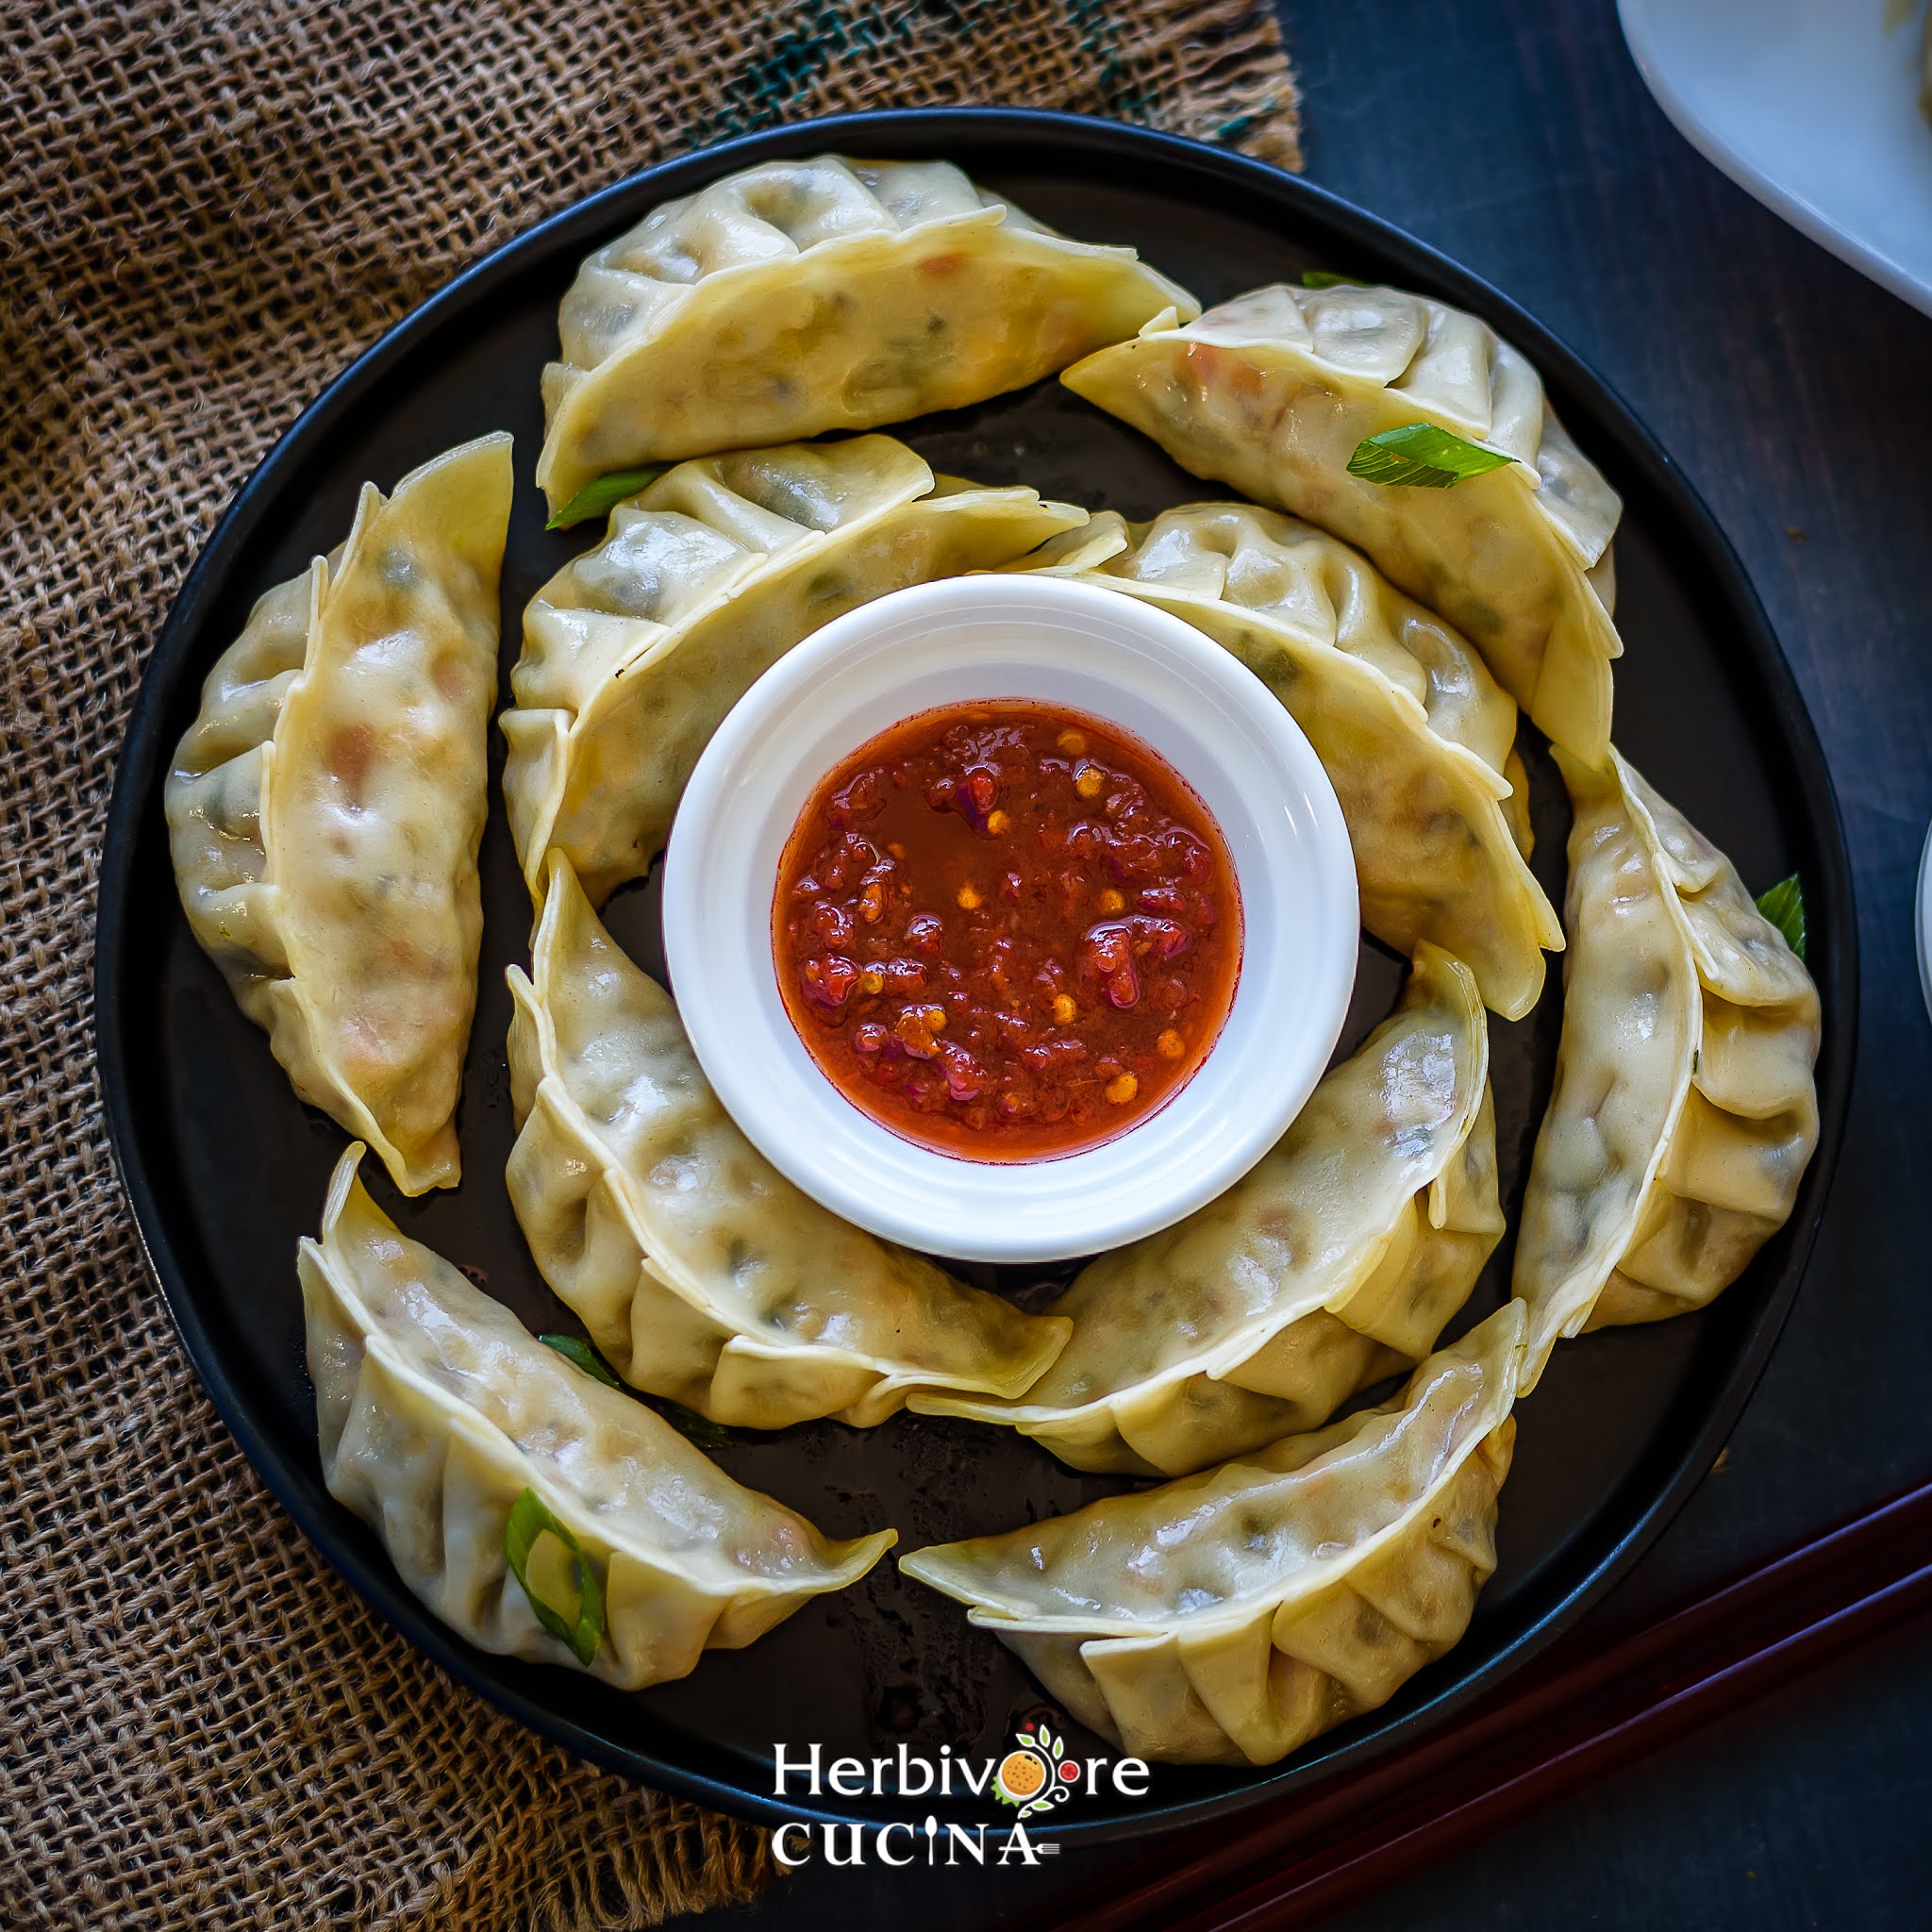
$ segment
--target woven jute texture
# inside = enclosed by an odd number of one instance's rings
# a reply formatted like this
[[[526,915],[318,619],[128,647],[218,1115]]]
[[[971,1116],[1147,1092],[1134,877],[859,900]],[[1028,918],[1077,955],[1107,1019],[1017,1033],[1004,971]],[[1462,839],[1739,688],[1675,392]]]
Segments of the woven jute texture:
[[[0,1218],[0,1926],[619,1927],[756,1896],[771,1874],[761,1833],[598,1773],[498,1717],[384,1629],[301,1540],[215,1418],[176,1343],[110,1169],[90,1048],[91,923],[102,824],[126,708],[172,595],[225,502],[298,409],[387,326],[479,255],[541,217],[668,153],[778,120],[870,106],[991,101],[1098,111],[1295,158],[1295,93],[1267,0],[714,0],[710,6],[527,0],[99,0],[84,7],[15,0],[0,12],[0,838],[6,902],[0,946],[0,1084],[5,1169]]]

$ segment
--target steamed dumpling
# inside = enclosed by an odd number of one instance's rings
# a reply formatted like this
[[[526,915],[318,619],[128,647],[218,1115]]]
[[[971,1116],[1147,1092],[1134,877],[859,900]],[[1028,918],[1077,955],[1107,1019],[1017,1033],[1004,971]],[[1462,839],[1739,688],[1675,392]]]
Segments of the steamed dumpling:
[[[1086,523],[1085,511],[1043,501],[1030,489],[982,489],[935,475],[915,453],[891,438],[872,436],[822,446],[794,445],[683,463],[612,513],[606,540],[553,576],[525,609],[522,655],[511,678],[515,703],[501,721],[510,749],[503,781],[517,852],[534,898],[541,900],[550,849],[564,853],[595,905],[626,879],[643,874],[665,841],[685,784],[705,746],[737,699],[781,656],[830,620],[890,591],[1013,561],[1054,535]]]
[[[1512,1300],[1462,1341],[1425,1360],[1397,1401],[1155,1490],[1115,1497],[1013,1532],[920,1550],[899,1559],[904,1572],[971,1606],[970,1621],[995,1633],[1077,1719],[1130,1754],[1160,1762],[1271,1764],[1344,1719],[1380,1707],[1423,1666],[1445,1654],[1466,1631],[1477,1591],[1494,1569],[1496,1500],[1510,1463],[1524,1308]]]
[[[1501,1234],[1485,1015],[1468,968],[1426,943],[1420,950],[1400,1007],[1352,1058],[1327,1074],[1282,1140],[1241,1182],[1174,1226],[1105,1255],[1085,1268],[1052,1310],[1073,1321],[1072,1339],[1041,1378],[1016,1402],[918,1393],[911,1408],[1011,1424],[1080,1470],[1179,1475],[1324,1422],[1350,1394],[1424,1357],[1467,1297]]]
[[[1182,327],[1157,320],[1136,341],[1102,350],[1065,373],[1068,387],[1153,437],[1182,467],[1325,528],[1362,550],[1398,586],[1457,626],[1482,653],[1496,679],[1552,740],[1590,763],[1600,762],[1610,740],[1611,661],[1622,650],[1611,618],[1610,542],[1622,501],[1562,431],[1531,364],[1474,317],[1396,289],[1345,285],[1319,291],[1274,285],[1234,299]],[[1431,425],[1513,458],[1508,465],[1442,489],[1367,482],[1348,475],[1348,463],[1363,440],[1415,424]]]
[[[884,162],[824,157],[767,161],[664,206],[586,259],[559,311],[561,358],[543,371],[546,437],[537,474],[554,510],[604,473],[843,429],[862,429],[982,401],[1041,378],[1170,309],[1191,318],[1200,307],[1186,291],[1140,262],[1132,249],[1080,243],[1056,234],[943,162]]]
[[[584,1322],[602,1353],[626,1380],[724,1423],[769,1429],[827,1414],[864,1427],[882,1422],[922,1388],[1018,1396],[1062,1348],[1067,1323],[1030,1315],[844,1222],[801,1192],[760,1156],[724,1110],[698,1066],[668,993],[629,961],[598,922],[563,858],[556,858],[528,976],[512,967],[511,1077],[520,1134],[508,1167],[511,1201],[545,1280]]]
[[[366,484],[343,549],[258,600],[242,633],[208,675],[198,716],[179,744],[164,793],[177,886],[194,936],[222,968],[245,1013],[264,1028],[297,1093],[374,1146],[405,1193],[457,1184],[460,1165],[453,1119],[475,1003],[481,917],[475,861],[485,818],[488,725],[496,692],[499,579],[512,490],[510,437],[499,433],[449,451],[405,476],[391,498]]]
[[[1813,1071],[1821,1030],[1818,993],[1802,963],[1757,908],[1729,861],[1614,752],[1601,772],[1558,756],[1575,815],[1570,844],[1566,993],[1554,1091],[1533,1156],[1515,1261],[1514,1289],[1532,1311],[1524,1391],[1535,1387],[1557,1340],[1600,1326],[1661,1319],[1706,1305],[1732,1281],[1790,1212],[1819,1132]]]
[[[574,1366],[434,1253],[399,1233],[358,1180],[358,1144],[337,1166],[318,1241],[302,1241],[299,1260],[323,1464],[329,1491],[375,1530],[408,1587],[456,1632],[488,1651],[584,1669],[625,1690],[688,1674],[706,1648],[742,1648],[816,1595],[855,1582],[896,1539],[891,1529],[850,1541],[828,1541],[791,1509],[732,1480],[658,1415]]]
[[[1207,503],[1168,510],[1151,523],[1128,527],[1109,512],[1065,539],[1071,575],[1160,606],[1220,641],[1276,694],[1303,729],[1333,783],[1350,833],[1367,929],[1405,954],[1428,940],[1469,963],[1487,1004],[1511,1020],[1532,1008],[1544,984],[1543,949],[1561,950],[1562,927],[1523,857],[1529,841],[1525,774],[1513,748],[1518,710],[1459,634],[1392,588],[1357,552],[1303,523],[1243,504]]]

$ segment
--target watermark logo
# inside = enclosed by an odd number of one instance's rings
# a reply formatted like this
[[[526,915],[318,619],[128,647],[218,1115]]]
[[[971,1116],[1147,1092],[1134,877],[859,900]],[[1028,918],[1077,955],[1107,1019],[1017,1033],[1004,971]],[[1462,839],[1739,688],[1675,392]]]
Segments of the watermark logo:
[[[993,1785],[994,1795],[1003,1803],[1017,1807],[1021,1820],[1041,1814],[1068,1799],[1082,1774],[1078,1760],[1067,1760],[1064,1737],[1041,1719],[1022,1725],[1015,1735],[1015,1747],[998,1763]]]
[[[878,1825],[797,1819],[782,1822],[773,1833],[773,1851],[779,1863],[792,1869],[817,1860],[834,1866],[1036,1865],[1060,1850],[1058,1843],[1034,1838],[1026,1824],[1076,1797],[1108,1791],[1132,1800],[1147,1795],[1150,1769],[1141,1758],[1074,1755],[1057,1715],[1027,1718],[1012,1733],[1012,1747],[1002,1756],[972,1758],[942,1745],[936,1759],[914,1754],[902,1742],[891,1758],[825,1757],[822,1745],[774,1746],[774,1795],[929,1799],[937,1808],[918,1823],[900,1820]],[[1015,1814],[1008,1824],[941,1815],[974,1800],[990,1800]]]

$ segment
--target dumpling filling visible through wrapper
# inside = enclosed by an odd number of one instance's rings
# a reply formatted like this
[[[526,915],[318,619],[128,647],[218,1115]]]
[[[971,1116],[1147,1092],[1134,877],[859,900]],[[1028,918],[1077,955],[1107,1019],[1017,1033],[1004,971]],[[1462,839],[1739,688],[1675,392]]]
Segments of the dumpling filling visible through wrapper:
[[[1542,950],[1562,948],[1562,926],[1525,862],[1530,841],[1526,775],[1514,748],[1518,710],[1459,634],[1391,586],[1358,552],[1307,525],[1246,504],[1205,503],[1167,510],[1151,523],[1129,526],[1110,511],[1047,545],[1040,562],[1016,566],[1072,577],[1159,606],[1221,643],[1261,680],[1302,726],[1336,790],[1353,848],[1366,927],[1405,955],[1426,940],[1461,958],[1474,974],[1486,1003],[1507,1018],[1520,1018],[1537,1003],[1546,975]]]
[[[584,1669],[627,1690],[689,1674],[707,1648],[741,1648],[817,1595],[857,1581],[896,1539],[891,1529],[845,1542],[826,1540],[801,1515],[730,1478],[658,1415],[567,1361],[435,1253],[402,1235],[360,1186],[358,1145],[337,1166],[319,1240],[300,1242],[299,1261],[324,1473],[330,1491],[375,1530],[407,1586],[453,1630],[488,1651]],[[520,1526],[536,1523],[522,1581],[511,1570]]]
[[[1509,1466],[1524,1309],[1512,1300],[1459,1342],[1424,1361],[1395,1403],[1150,1491],[1108,1499],[1016,1531],[918,1551],[900,1558],[901,1570],[971,1606],[971,1621],[1000,1637],[1078,1721],[1139,1757],[1178,1763],[1272,1764],[1330,1726],[1377,1707],[1464,1634],[1479,1589],[1493,1570],[1496,1498]]]
[[[192,930],[221,967],[244,1012],[264,1028],[298,1095],[373,1145],[406,1193],[457,1185],[460,1159],[453,1123],[475,1003],[482,919],[475,860],[486,817],[488,730],[497,682],[498,586],[512,491],[510,438],[499,433],[444,453],[404,477],[390,499],[367,484],[342,551],[264,595],[207,680],[200,713],[179,746],[164,792],[176,879]]]
[[[1571,939],[1555,1086],[1532,1158],[1515,1261],[1514,1291],[1532,1309],[1524,1390],[1535,1388],[1557,1339],[1605,1325],[1658,1320],[1705,1306],[1730,1284],[1790,1213],[1819,1133],[1813,1068],[1822,1036],[1819,998],[1806,968],[1758,909],[1729,861],[1614,752],[1602,772],[1557,755],[1574,808],[1566,920]]]
[[[887,436],[870,436],[826,445],[786,445],[683,463],[612,511],[605,541],[560,570],[530,601],[503,730],[509,745],[503,784],[512,833],[532,899],[541,904],[549,851],[563,852],[594,906],[621,883],[643,874],[667,839],[686,781],[724,716],[763,672],[834,617],[898,589],[1012,562],[1054,536],[1087,523],[1084,510],[1042,501],[1031,489],[985,489],[936,475],[913,451]]]
[[[1173,1226],[1103,1256],[1084,1269],[1049,1312],[1072,1318],[1072,1339],[1036,1384],[1014,1401],[920,1391],[908,1404],[914,1410],[1013,1425],[1076,1469],[1139,1474],[1181,1474],[1324,1422],[1348,1396],[1424,1357],[1467,1298],[1505,1226],[1498,1201],[1486,1017],[1468,968],[1426,943],[1419,950],[1402,1003],[1354,1056],[1326,1075],[1281,1141],[1239,1183]]]
[[[662,207],[585,260],[559,310],[560,358],[543,371],[546,434],[537,475],[555,511],[598,476],[641,465],[889,424],[980,402],[1039,380],[1166,311],[1198,315],[1198,302],[1124,247],[1104,247],[1062,238],[943,162],[892,162],[824,157],[767,161]]]
[[[529,974],[509,969],[515,1011],[508,1048],[519,1131],[507,1174],[512,1204],[540,1269],[625,1379],[724,1424],[770,1429],[830,1414],[859,1427],[882,1423],[919,1390],[1020,1395],[1061,1350],[1069,1324],[1021,1310],[948,1274],[933,1262],[853,1226],[799,1191],[762,1157],[724,1109],[697,1062],[669,993],[627,959],[598,921],[562,857],[556,854]]]
[[[1612,661],[1623,649],[1613,623],[1610,538],[1623,512],[1620,498],[1563,431],[1529,362],[1474,317],[1403,291],[1349,284],[1321,291],[1273,285],[1239,297],[1179,327],[1157,320],[1135,340],[1099,352],[1064,373],[1068,387],[1154,438],[1184,469],[1228,484],[1257,502],[1303,518],[1360,549],[1395,584],[1455,625],[1482,653],[1493,675],[1552,741],[1594,764],[1609,745]],[[1361,479],[1348,468],[1364,441],[1421,424],[1509,458],[1504,466],[1439,489]]]

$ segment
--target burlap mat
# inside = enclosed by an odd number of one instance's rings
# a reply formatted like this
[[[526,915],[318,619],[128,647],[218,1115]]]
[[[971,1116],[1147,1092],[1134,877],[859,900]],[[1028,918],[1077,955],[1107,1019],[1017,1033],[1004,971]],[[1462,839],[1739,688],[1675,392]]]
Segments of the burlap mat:
[[[7,462],[0,483],[0,849],[6,857],[0,1044],[5,1197],[0,1231],[0,1457],[7,1546],[0,1576],[0,1925],[31,1926],[622,1927],[757,1895],[770,1874],[760,1832],[602,1774],[502,1720],[382,1628],[299,1537],[215,1419],[172,1332],[110,1171],[90,1051],[91,925],[99,837],[126,706],[178,581],[230,495],[303,405],[382,330],[470,261],[540,217],[674,150],[781,119],[867,106],[979,101],[1095,110],[1295,158],[1295,92],[1266,0],[809,0],[809,4],[380,0],[39,6],[17,0],[0,17],[0,415]]]

